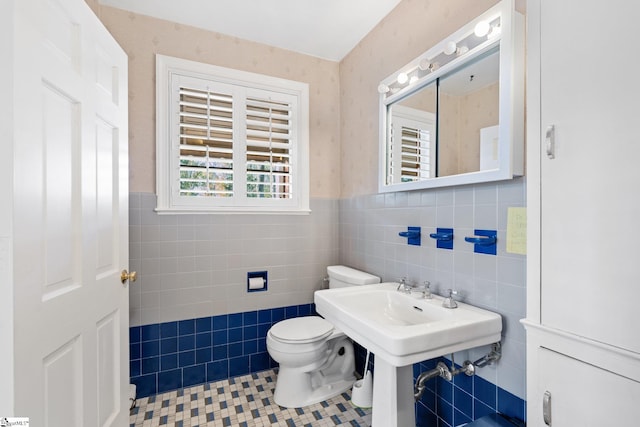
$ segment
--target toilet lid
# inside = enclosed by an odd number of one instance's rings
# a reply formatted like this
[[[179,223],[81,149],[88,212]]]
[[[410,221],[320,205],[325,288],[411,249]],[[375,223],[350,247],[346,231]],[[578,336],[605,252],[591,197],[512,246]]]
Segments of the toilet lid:
[[[270,334],[276,339],[281,342],[302,343],[307,343],[317,341],[326,338],[333,332],[334,326],[329,322],[318,316],[306,316],[302,317],[293,318],[278,322],[270,328]]]

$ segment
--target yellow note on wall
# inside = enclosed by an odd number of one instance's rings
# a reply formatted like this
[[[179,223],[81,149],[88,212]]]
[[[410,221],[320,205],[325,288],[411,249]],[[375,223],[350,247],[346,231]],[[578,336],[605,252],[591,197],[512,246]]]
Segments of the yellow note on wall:
[[[506,246],[506,251],[510,253],[526,255],[526,233],[527,223],[526,208],[522,207],[508,207]]]

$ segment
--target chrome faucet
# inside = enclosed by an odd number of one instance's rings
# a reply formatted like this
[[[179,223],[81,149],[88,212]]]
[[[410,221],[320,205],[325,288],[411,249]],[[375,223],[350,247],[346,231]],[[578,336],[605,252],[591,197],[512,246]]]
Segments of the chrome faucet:
[[[457,302],[453,299],[453,295],[458,295],[458,292],[451,289],[448,289],[448,295],[443,301],[443,302],[442,306],[446,308],[453,309],[457,308],[458,306]]]
[[[425,299],[432,299],[433,297],[433,295],[430,289],[430,282],[428,281],[424,281],[423,284],[422,298]]]
[[[412,286],[406,282],[406,277],[401,277],[403,278],[399,278],[400,282],[397,288],[397,291],[410,294],[411,292]]]

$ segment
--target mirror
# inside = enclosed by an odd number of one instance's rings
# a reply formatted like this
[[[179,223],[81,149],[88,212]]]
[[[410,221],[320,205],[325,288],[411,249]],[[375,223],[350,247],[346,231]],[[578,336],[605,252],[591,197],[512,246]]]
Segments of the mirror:
[[[440,113],[438,142],[440,146],[438,176],[448,176],[497,168],[497,134],[494,145],[487,144],[482,138],[488,128],[496,131],[499,124],[499,50],[477,61],[466,64],[451,74],[439,79],[439,109]],[[482,158],[489,158],[493,161],[480,167]]]
[[[380,167],[380,191],[385,192],[437,187],[509,179],[523,174],[524,100],[523,17],[514,10],[513,0],[503,1],[383,81],[379,85],[381,118]]]

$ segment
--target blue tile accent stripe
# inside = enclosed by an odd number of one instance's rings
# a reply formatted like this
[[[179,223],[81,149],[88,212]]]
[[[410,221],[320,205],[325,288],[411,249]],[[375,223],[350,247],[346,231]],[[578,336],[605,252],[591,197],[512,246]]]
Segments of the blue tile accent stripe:
[[[268,309],[133,327],[130,328],[130,381],[137,386],[137,397],[143,397],[204,383],[222,380],[274,368],[278,365],[269,357],[266,347],[266,333],[271,326],[279,321],[289,318],[316,314],[314,303]]]

